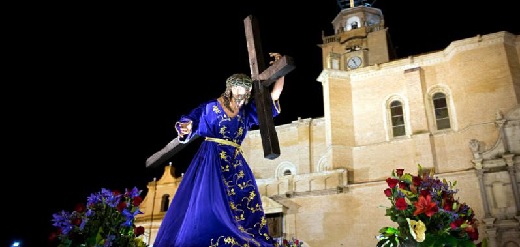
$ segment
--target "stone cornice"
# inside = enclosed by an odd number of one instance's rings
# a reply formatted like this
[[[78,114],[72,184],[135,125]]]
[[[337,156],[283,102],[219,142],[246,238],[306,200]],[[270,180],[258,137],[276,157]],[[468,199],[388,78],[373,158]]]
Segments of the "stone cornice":
[[[321,82],[325,85],[328,83],[328,78],[343,79],[349,80],[353,82],[369,78],[384,76],[390,74],[402,74],[405,70],[413,69],[425,66],[431,66],[448,61],[458,54],[462,52],[482,47],[490,46],[503,43],[501,44],[515,45],[515,42],[518,42],[519,36],[503,31],[486,35],[481,35],[452,42],[448,47],[443,50],[426,53],[385,63],[373,65],[349,71],[326,69],[322,70],[317,80]]]

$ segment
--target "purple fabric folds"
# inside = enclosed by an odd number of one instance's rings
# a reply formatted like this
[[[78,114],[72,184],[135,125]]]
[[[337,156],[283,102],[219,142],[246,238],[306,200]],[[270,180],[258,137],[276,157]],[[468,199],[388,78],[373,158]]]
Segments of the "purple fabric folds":
[[[196,134],[202,137],[218,138],[218,141],[206,140],[202,142],[183,178],[168,210],[163,220],[153,246],[158,247],[259,246],[262,247],[274,247],[274,241],[269,235],[260,195],[252,172],[241,152],[236,146],[240,145],[251,127],[258,124],[254,102],[250,103],[242,108],[237,116],[231,118],[227,116],[217,100],[211,100],[194,109],[187,115],[181,117],[180,121],[193,120],[192,134],[188,138]],[[273,109],[273,116],[279,114]]]

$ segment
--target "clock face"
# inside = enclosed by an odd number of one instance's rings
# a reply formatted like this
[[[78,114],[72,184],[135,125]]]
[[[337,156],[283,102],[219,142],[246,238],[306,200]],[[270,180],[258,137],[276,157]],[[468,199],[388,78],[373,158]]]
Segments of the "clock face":
[[[360,67],[362,63],[362,59],[358,56],[353,56],[355,57],[350,57],[347,61],[347,65],[350,69],[354,69]]]

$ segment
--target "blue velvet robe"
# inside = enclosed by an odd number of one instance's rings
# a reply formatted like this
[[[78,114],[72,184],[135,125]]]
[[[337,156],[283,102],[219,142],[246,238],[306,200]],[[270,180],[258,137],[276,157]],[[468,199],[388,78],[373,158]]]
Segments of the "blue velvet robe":
[[[246,246],[251,247],[255,246],[268,247],[274,246],[274,241],[268,233],[267,222],[263,211],[261,199],[253,174],[242,154],[240,148],[213,141],[205,140],[201,144],[182,179],[181,183],[163,220],[154,243],[152,247],[173,247]],[[207,137],[227,140],[240,145],[251,127],[258,124],[256,109],[253,101],[242,107],[238,115],[232,118],[227,116],[218,101],[214,99],[207,102],[194,109],[187,115],[182,116],[179,122],[192,121],[192,133],[186,136],[183,141],[187,141],[196,134],[203,138]],[[273,105],[273,117],[278,115],[278,108]]]

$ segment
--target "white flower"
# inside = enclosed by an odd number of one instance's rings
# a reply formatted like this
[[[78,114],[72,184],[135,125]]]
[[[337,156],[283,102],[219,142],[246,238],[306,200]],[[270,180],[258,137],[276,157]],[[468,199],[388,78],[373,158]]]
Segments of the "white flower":
[[[422,242],[425,240],[425,236],[426,228],[425,224],[421,221],[410,220],[409,218],[406,218],[410,228],[410,232],[414,238],[417,242]]]

